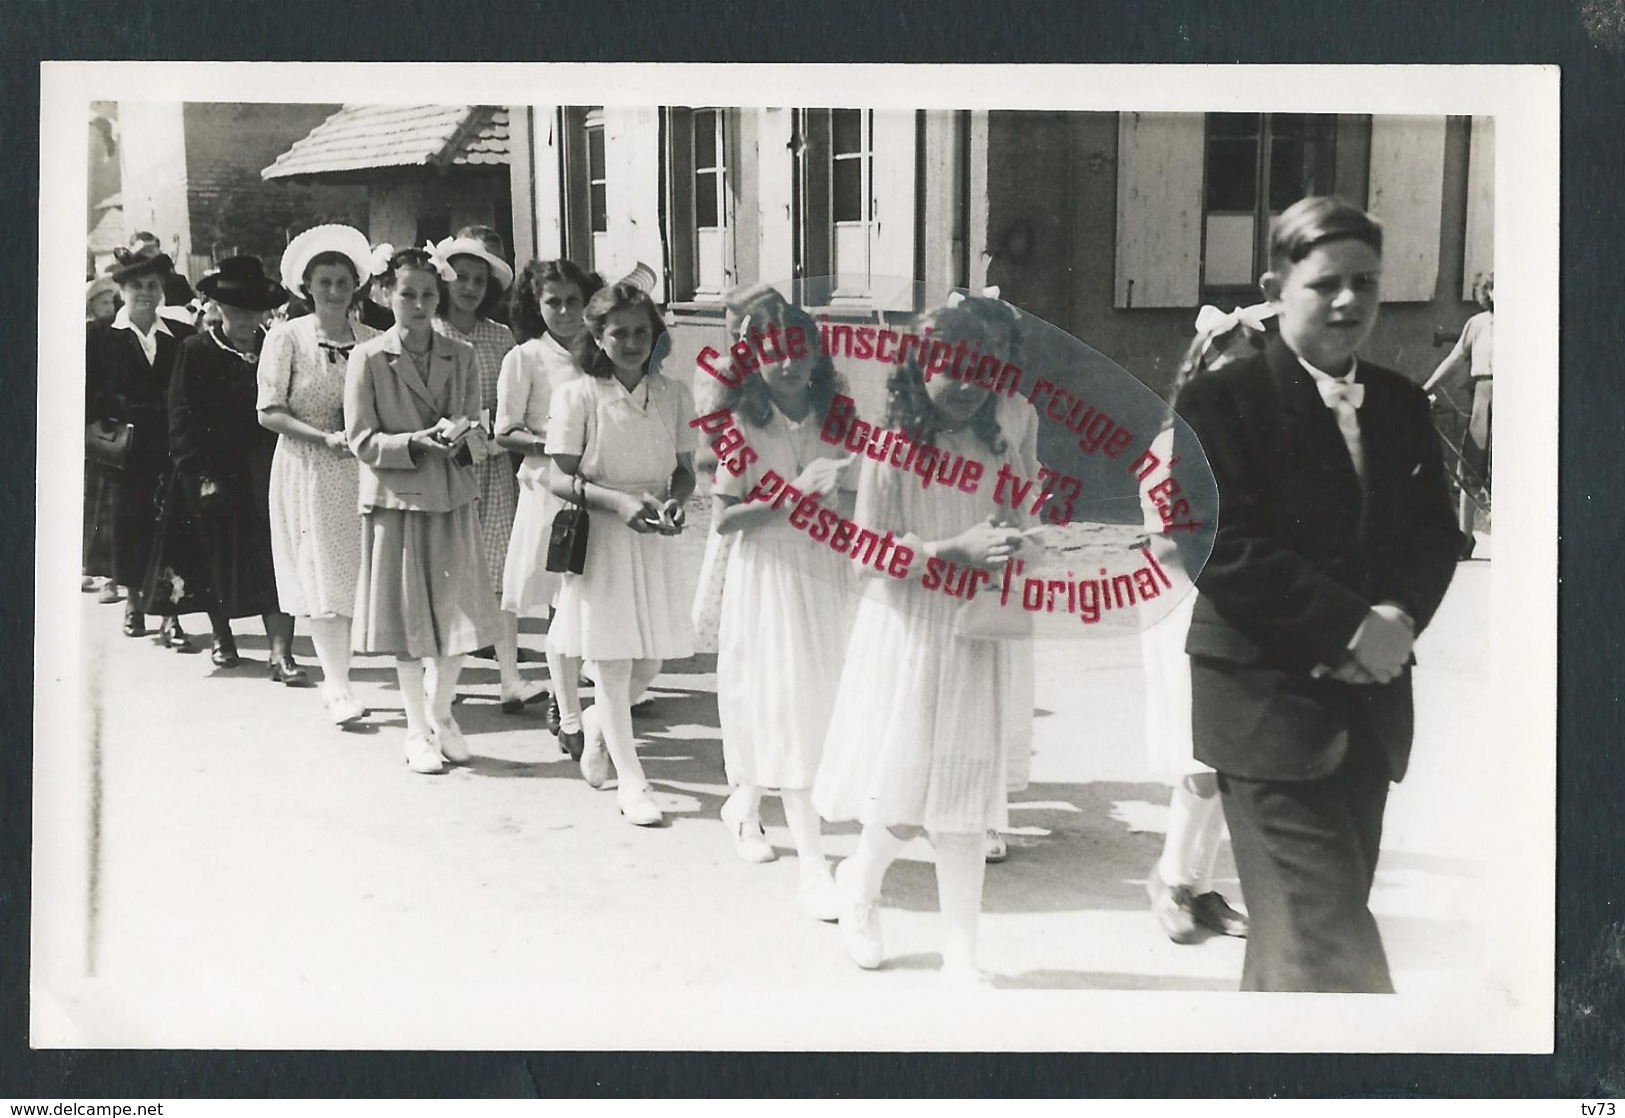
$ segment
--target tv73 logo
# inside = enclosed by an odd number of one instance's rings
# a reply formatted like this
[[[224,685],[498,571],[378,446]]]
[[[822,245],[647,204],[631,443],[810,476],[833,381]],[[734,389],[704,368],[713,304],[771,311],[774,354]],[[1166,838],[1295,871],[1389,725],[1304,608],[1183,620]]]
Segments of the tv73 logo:
[[[1580,1112],[1582,1116],[1597,1116],[1597,1118],[1615,1118],[1615,1103],[1610,1101],[1603,1101],[1595,1103],[1580,1102]]]

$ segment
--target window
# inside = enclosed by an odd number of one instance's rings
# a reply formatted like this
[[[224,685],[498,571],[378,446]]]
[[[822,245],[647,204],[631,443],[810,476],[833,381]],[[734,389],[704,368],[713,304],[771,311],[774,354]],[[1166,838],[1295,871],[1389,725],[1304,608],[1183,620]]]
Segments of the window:
[[[1335,117],[1302,114],[1248,114],[1216,113],[1206,115],[1204,171],[1204,228],[1202,246],[1202,289],[1210,293],[1252,288],[1267,266],[1267,242],[1270,219],[1307,194],[1330,192],[1333,169]]]
[[[591,266],[597,268],[598,262],[608,259],[606,250],[608,227],[607,185],[604,123],[601,109],[588,110],[585,120],[588,196],[587,212],[591,239]]]
[[[795,266],[798,277],[838,276],[839,282],[832,292],[807,292],[803,297],[813,302],[891,302],[910,298],[898,292],[876,290],[876,277],[910,280],[915,275],[915,239],[917,123],[916,113],[847,109],[811,109],[798,112],[794,142],[797,158],[795,181]]]
[[[738,187],[729,171],[735,159],[739,110],[718,108],[672,108],[662,110],[663,138],[662,175],[667,232],[667,249],[674,297],[680,300],[714,301],[736,283],[734,254],[735,210],[732,194]]]
[[[720,295],[731,283],[728,236],[729,219],[727,168],[727,117],[723,109],[694,110],[690,116],[691,185],[693,208],[695,291],[701,295]]]
[[[606,265],[609,218],[605,121],[602,107],[567,106],[560,110],[560,157],[558,170],[560,189],[560,228],[563,254],[590,271]]]

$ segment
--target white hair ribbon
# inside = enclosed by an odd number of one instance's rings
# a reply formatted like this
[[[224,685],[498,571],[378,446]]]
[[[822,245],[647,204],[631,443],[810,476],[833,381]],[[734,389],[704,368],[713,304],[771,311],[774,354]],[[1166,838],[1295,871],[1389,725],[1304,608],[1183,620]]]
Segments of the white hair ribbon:
[[[431,241],[426,241],[423,251],[429,256],[431,263],[435,268],[440,279],[448,283],[454,281],[457,277],[455,268],[445,259],[440,255],[438,246]]]
[[[373,248],[370,260],[371,271],[374,276],[381,275],[387,271],[390,259],[395,255],[395,249],[390,243],[380,243]]]
[[[1195,331],[1199,334],[1214,336],[1224,334],[1242,324],[1263,333],[1267,319],[1275,316],[1275,309],[1268,302],[1240,308],[1225,313],[1213,305],[1205,305],[1200,309],[1195,322]]]

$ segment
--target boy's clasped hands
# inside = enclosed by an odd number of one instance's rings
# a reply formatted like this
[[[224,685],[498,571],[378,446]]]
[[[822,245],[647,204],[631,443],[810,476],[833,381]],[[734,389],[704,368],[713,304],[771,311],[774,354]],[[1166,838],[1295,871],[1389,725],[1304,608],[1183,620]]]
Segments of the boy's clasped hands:
[[[1342,658],[1324,674],[1332,679],[1351,684],[1386,684],[1398,677],[1410,662],[1416,634],[1414,621],[1406,611],[1397,605],[1385,602],[1372,607],[1356,634],[1351,646]]]

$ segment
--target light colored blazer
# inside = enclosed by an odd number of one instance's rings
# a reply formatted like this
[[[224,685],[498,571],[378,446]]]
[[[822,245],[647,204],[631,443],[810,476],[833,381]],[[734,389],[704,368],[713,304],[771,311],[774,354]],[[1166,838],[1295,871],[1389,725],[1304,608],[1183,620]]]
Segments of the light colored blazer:
[[[431,512],[451,511],[479,497],[472,467],[430,455],[415,455],[409,448],[410,434],[431,427],[444,417],[480,419],[480,386],[473,346],[436,333],[423,368],[403,350],[398,327],[356,345],[349,358],[344,399],[346,442],[361,463],[359,506],[363,513],[379,507]],[[484,442],[470,446],[475,458],[484,454]],[[484,438],[478,430],[470,438],[470,445]]]

